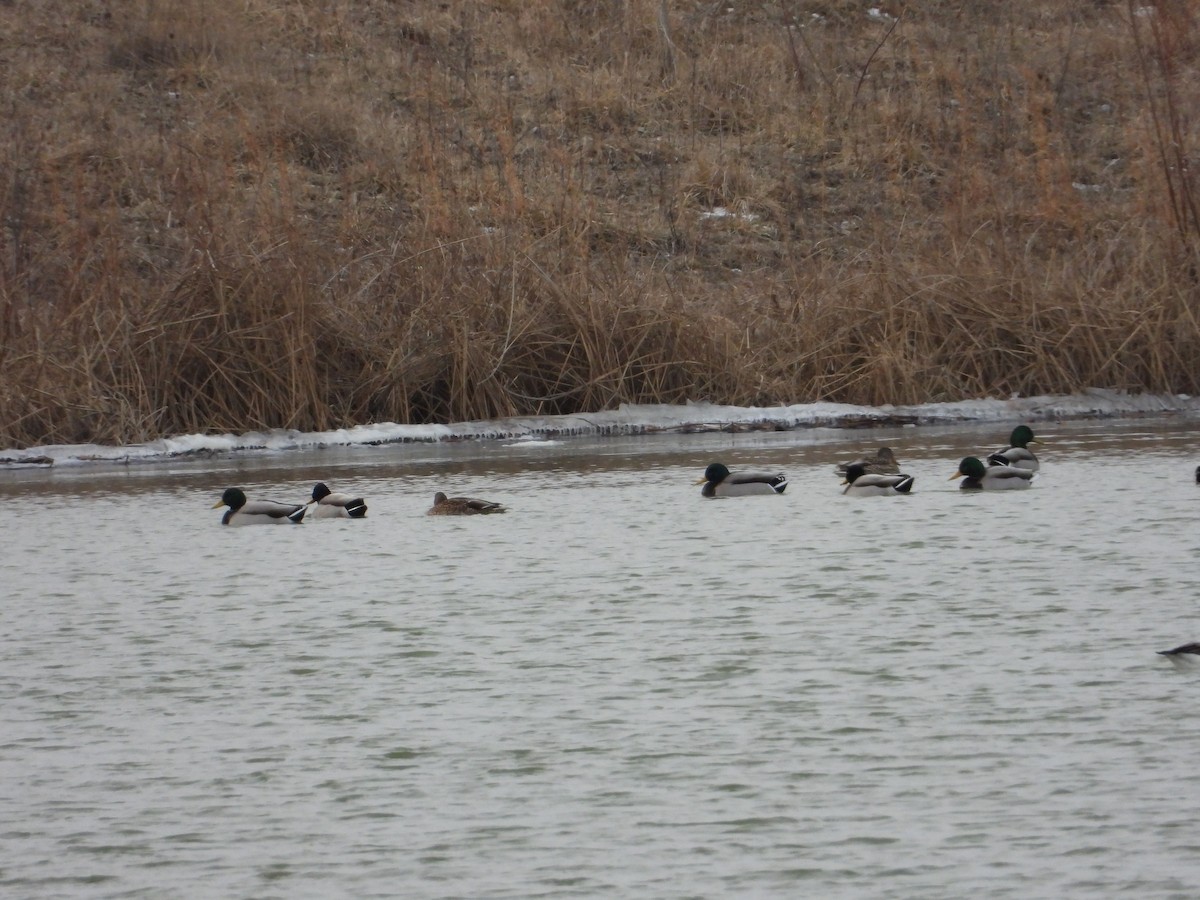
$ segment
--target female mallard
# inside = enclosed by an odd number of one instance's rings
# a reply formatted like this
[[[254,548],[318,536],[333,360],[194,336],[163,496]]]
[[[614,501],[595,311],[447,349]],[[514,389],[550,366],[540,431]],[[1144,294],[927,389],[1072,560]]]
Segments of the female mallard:
[[[694,483],[704,485],[700,494],[707,498],[776,494],[783,494],[788,484],[786,476],[782,474],[746,473],[732,474],[726,466],[720,463],[714,463],[707,466],[703,477]]]
[[[229,507],[222,517],[222,525],[233,525],[301,523],[307,510],[307,505],[290,504],[267,500],[248,501],[244,492],[238,488],[227,488],[223,493],[221,499],[211,508]]]
[[[874,453],[849,463],[839,464],[835,470],[836,474],[845,478],[850,468],[856,465],[861,466],[865,474],[877,474],[884,475],[901,474],[900,466],[891,449],[887,447],[883,447]]]
[[[868,472],[865,466],[859,463],[853,463],[846,468],[844,495],[853,496],[878,496],[910,493],[914,482],[913,476],[902,474],[873,474]]]
[[[1033,472],[1037,472],[1040,466],[1036,456],[1029,450],[1027,444],[1042,442],[1035,440],[1033,430],[1025,425],[1019,425],[1010,434],[1010,446],[992,453],[988,458],[988,465],[993,466],[1011,466]]]
[[[960,463],[958,470],[950,479],[962,477],[960,489],[967,490],[1006,490],[1028,488],[1031,483],[1034,473],[1030,470],[1007,465],[994,465],[985,467],[982,461],[975,457],[966,457]]]
[[[505,507],[498,503],[479,499],[464,497],[449,497],[441,491],[435,493],[433,506],[427,511],[427,515],[469,515],[502,513],[507,511]]]
[[[362,518],[366,516],[367,507],[363,498],[355,498],[348,494],[331,492],[325,483],[316,483],[313,489],[312,497],[305,506],[316,504],[313,510],[313,517],[318,518],[331,518],[335,517],[354,518]]]

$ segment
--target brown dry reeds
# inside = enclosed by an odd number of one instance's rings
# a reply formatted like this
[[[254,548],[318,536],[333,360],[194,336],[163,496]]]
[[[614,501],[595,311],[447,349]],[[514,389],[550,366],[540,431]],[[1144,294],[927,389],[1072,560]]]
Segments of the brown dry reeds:
[[[325,429],[369,421],[425,422],[595,410],[626,402],[788,403],[823,400],[878,404],[1073,391],[1092,386],[1195,393],[1198,389],[1196,125],[1185,113],[1200,100],[1195,2],[881,5],[870,12],[860,4],[546,3],[247,2],[221,7],[155,0],[116,5],[0,3],[0,96],[9,126],[0,137],[0,447],[78,441],[127,442],[172,433],[278,428]]]

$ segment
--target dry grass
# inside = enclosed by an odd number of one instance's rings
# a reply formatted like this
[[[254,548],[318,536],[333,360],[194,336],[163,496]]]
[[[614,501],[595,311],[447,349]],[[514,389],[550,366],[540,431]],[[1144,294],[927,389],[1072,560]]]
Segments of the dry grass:
[[[422,422],[603,409],[621,402],[911,402],[1110,387],[1155,391],[1200,391],[1197,273],[1200,226],[1194,183],[1200,42],[1195,1],[882,4],[879,19],[862,3],[558,2],[243,2],[0,1],[0,94],[8,127],[0,137],[0,447],[64,441],[130,442],[164,434],[274,427],[321,429],[373,420]]]

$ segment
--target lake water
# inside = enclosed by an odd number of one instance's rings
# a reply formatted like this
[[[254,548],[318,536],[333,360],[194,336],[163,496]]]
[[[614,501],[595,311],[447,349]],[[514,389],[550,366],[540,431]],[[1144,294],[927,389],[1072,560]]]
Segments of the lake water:
[[[1193,713],[1200,671],[1154,653],[1200,637],[1196,568],[1200,421],[1184,418],[1037,424],[1043,469],[1028,492],[964,493],[950,480],[960,458],[1002,446],[1012,425],[370,447],[127,466],[0,471],[4,545],[0,561],[0,893],[7,897],[419,898],[1004,897],[1194,897],[1200,850],[1194,813],[1200,721]],[[317,479],[367,498],[369,518],[266,528],[223,528],[213,504],[228,485],[258,497],[303,501]],[[910,497],[844,498],[832,466],[886,443],[917,479]],[[712,461],[788,473],[785,496],[704,501],[693,482]],[[508,515],[465,518],[424,517],[436,489],[505,502]]]

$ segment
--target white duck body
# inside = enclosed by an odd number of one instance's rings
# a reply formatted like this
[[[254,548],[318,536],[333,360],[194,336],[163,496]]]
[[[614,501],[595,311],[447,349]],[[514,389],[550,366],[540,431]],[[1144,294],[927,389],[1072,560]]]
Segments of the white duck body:
[[[901,494],[905,495],[911,492],[914,482],[913,476],[904,474],[874,474],[867,472],[864,465],[857,463],[847,466],[845,486],[843,494],[849,496],[884,496]]]
[[[344,493],[333,492],[323,483],[318,483],[313,488],[312,499],[306,504],[312,507],[312,514],[314,518],[362,518],[366,516],[367,506],[363,498]]]
[[[221,500],[214,505],[214,509],[223,506],[229,507],[222,518],[222,524],[237,526],[256,524],[301,524],[308,506],[300,504],[290,504],[269,500],[248,500],[244,492],[237,488],[228,488],[223,493]]]
[[[1035,473],[1028,469],[1004,465],[993,465],[985,467],[979,459],[974,457],[968,457],[963,459],[957,472],[951,478],[963,477],[959,489],[968,490],[1018,490],[1030,487]]]
[[[733,497],[782,494],[786,489],[788,482],[786,476],[781,473],[774,474],[755,472],[731,473],[727,467],[719,463],[713,463],[706,468],[705,475],[695,483],[704,485],[700,495],[710,498]]]

